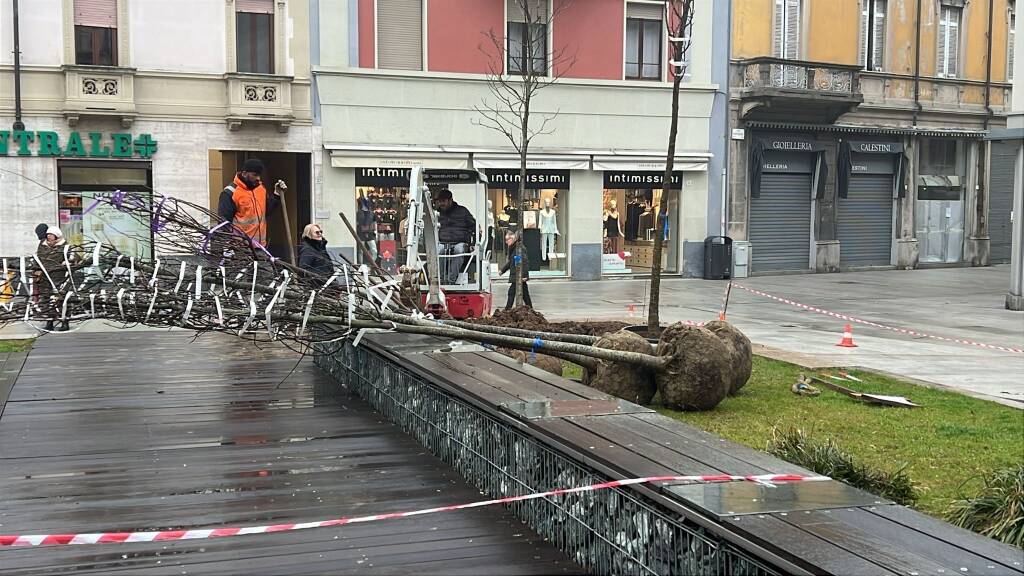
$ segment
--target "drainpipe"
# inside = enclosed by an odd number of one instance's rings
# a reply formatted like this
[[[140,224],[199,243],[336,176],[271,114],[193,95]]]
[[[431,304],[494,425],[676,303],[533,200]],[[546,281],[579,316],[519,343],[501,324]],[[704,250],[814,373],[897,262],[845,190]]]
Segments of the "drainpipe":
[[[868,4],[868,15],[865,33],[866,37],[865,57],[866,61],[864,62],[865,70],[869,71],[873,70],[873,59],[874,41],[873,36],[876,4],[874,0],[867,0]]]
[[[988,132],[990,121],[994,115],[991,104],[992,57],[994,0],[989,0],[988,5],[988,13],[986,59],[985,104],[987,115],[984,121],[984,129]]]
[[[988,170],[989,166],[989,153],[991,142],[983,141],[980,145],[977,168],[978,179],[976,204],[977,236],[982,237],[987,236],[986,205],[989,194]],[[987,114],[984,120],[984,129],[987,133],[994,114],[991,103],[992,57],[994,0],[989,0],[988,7],[985,94],[985,106]]]
[[[922,0],[916,0],[916,20],[915,43],[915,54],[914,83],[914,102],[915,108],[913,112],[913,125],[916,129],[918,125],[918,118],[922,108],[920,101],[920,69],[921,57],[920,53],[921,45],[921,24]]]
[[[23,131],[25,126],[22,120],[21,96],[20,59],[19,9],[19,4],[18,0],[13,0],[13,44],[14,66],[14,86],[15,108],[15,121],[13,125],[13,130],[18,131]]]

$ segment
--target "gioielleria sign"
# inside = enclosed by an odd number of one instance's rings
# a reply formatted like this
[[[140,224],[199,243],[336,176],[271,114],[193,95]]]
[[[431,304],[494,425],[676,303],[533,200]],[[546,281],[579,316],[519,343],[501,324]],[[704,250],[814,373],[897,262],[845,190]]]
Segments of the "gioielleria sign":
[[[82,158],[151,158],[157,151],[157,141],[149,134],[111,133],[106,136],[100,132],[90,132],[83,134],[77,131],[70,132],[66,141],[62,142],[59,133],[52,131],[29,131],[21,130],[7,131],[0,131],[0,156],[15,155],[22,156]]]

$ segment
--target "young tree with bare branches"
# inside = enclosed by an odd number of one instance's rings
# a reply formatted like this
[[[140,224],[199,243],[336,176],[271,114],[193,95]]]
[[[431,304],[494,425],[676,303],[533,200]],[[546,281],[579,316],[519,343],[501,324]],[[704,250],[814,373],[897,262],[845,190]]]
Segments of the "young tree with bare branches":
[[[516,227],[520,239],[511,257],[523,263],[525,251],[522,239],[525,190],[527,179],[527,162],[529,147],[537,137],[554,133],[550,123],[557,117],[557,112],[538,112],[534,107],[536,97],[541,90],[553,84],[571,67],[575,60],[565,47],[553,49],[548,44],[548,33],[555,18],[571,4],[572,0],[555,0],[553,9],[549,14],[547,0],[507,0],[509,7],[521,16],[520,20],[509,21],[508,38],[503,30],[500,34],[493,30],[485,31],[486,47],[481,47],[489,57],[487,81],[490,96],[474,108],[480,116],[473,123],[498,132],[507,140],[520,158],[520,173],[519,184],[513,202],[517,209]],[[509,280],[515,283],[515,307],[523,306],[523,266],[515,266],[515,277]]]
[[[661,200],[656,208],[656,231],[654,238],[647,331],[650,336],[657,336],[660,330],[660,284],[662,269],[662,256],[668,212],[678,127],[679,99],[680,88],[686,71],[685,57],[689,49],[694,7],[694,0],[664,0],[664,22],[669,36],[670,50],[669,68],[672,75],[672,98],[668,145],[663,179]]]

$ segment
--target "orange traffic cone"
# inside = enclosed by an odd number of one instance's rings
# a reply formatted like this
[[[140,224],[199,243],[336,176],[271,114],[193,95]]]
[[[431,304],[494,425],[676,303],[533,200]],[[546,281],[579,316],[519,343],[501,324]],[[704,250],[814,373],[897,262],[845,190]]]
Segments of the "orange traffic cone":
[[[844,327],[843,337],[840,343],[835,346],[844,347],[858,347],[853,341],[852,334],[852,327],[848,322]]]
[[[718,315],[718,321],[726,322],[726,316],[724,312],[720,312]]]
[[[635,316],[635,304],[630,303],[632,304],[628,304],[627,308],[628,316],[632,318],[633,317]]]

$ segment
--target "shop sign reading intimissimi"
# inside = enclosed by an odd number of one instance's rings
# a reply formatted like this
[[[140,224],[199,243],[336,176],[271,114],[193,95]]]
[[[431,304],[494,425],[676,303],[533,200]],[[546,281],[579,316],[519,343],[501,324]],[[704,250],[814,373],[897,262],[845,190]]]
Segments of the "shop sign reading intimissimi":
[[[131,158],[137,156],[143,158],[151,158],[157,151],[157,141],[149,134],[112,133],[105,137],[101,132],[89,132],[84,135],[77,131],[70,132],[66,141],[62,142],[58,133],[53,131],[0,130],[0,157],[15,153],[19,156],[57,157],[76,158]]]
[[[548,170],[534,169],[528,169],[526,176],[525,189],[570,189],[570,171],[555,169]],[[520,180],[520,169],[488,169],[486,172],[488,180],[488,187],[499,189],[518,189]]]
[[[364,167],[366,168],[356,168],[355,181],[356,186],[408,187],[411,173],[411,168]]]
[[[660,171],[606,171],[604,173],[604,189],[662,189],[664,173]],[[683,172],[674,171],[669,189],[676,190],[681,190],[683,177]]]

